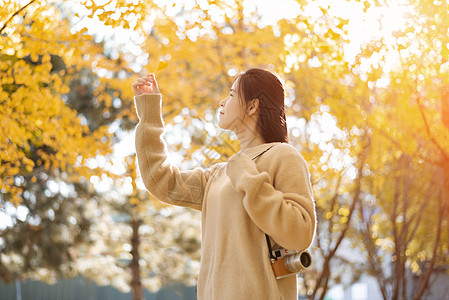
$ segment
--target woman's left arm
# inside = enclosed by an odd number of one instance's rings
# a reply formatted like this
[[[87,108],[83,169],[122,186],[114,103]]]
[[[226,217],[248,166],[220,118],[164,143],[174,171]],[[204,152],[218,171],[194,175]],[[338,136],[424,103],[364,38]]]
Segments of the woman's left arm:
[[[286,153],[279,153],[274,179],[265,171],[259,172],[254,161],[249,156],[242,152],[231,157],[227,164],[226,171],[235,190],[244,194],[243,205],[251,219],[262,231],[270,236],[276,243],[285,248],[295,250],[303,250],[308,248],[311,244],[315,233],[316,221],[315,205],[308,171],[306,163],[300,154],[295,151],[285,151]]]

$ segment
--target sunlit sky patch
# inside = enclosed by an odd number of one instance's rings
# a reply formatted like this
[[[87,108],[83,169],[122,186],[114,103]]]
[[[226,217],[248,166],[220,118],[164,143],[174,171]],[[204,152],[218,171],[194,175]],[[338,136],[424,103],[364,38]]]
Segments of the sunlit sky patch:
[[[364,4],[357,1],[339,0],[324,0],[312,1],[302,10],[295,0],[279,0],[275,1],[265,0],[245,0],[244,5],[244,14],[248,15],[257,10],[261,17],[259,26],[274,25],[279,19],[291,19],[300,14],[315,19],[322,17],[323,13],[320,7],[329,7],[327,13],[331,16],[341,17],[350,21],[347,26],[350,43],[345,50],[345,57],[349,62],[359,52],[360,46],[375,38],[384,37],[387,44],[393,42],[392,32],[403,28],[406,22],[406,14],[410,9],[402,0],[390,1],[389,6],[369,8],[366,13],[363,12]],[[111,51],[112,57],[118,54],[116,49],[120,46],[137,56],[137,61],[133,62],[135,71],[139,71],[143,65],[147,62],[148,56],[139,45],[145,39],[137,33],[131,29],[113,28],[105,25],[96,18],[83,18],[89,11],[79,4],[67,2],[72,8],[79,13],[80,18],[74,16],[73,21],[77,24],[72,28],[74,32],[86,27],[88,30],[88,34],[96,36],[97,41],[105,40],[107,48]],[[177,16],[183,6],[185,10],[191,9],[196,4],[194,0],[173,1],[157,0],[156,3],[167,8],[166,14],[173,17]],[[151,30],[151,23],[145,21],[143,25],[146,30]],[[98,5],[108,2],[108,0],[95,0]],[[207,7],[207,1],[197,1],[202,6]],[[212,8],[209,13],[214,16]],[[185,17],[175,17],[181,20]]]

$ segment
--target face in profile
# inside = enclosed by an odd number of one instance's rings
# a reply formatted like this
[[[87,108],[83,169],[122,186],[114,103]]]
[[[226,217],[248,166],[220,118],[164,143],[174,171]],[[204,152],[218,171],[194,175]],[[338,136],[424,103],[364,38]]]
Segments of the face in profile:
[[[232,86],[228,97],[219,102],[220,112],[218,124],[220,128],[234,131],[237,135],[239,139],[254,139],[264,142],[288,142],[288,134],[284,107],[285,91],[283,84],[277,75],[270,71],[258,68],[251,68],[238,75]]]
[[[237,92],[238,84],[238,78],[233,84],[230,90],[229,96],[225,99],[221,100],[219,104],[221,108],[219,118],[218,126],[223,129],[233,130],[231,131],[238,132],[242,128],[243,124],[244,114],[244,110],[242,104],[240,100]]]

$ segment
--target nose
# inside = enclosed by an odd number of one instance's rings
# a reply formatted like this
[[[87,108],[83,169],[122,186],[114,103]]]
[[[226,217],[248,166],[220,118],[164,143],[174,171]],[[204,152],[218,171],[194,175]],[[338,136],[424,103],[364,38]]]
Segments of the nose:
[[[226,102],[227,98],[224,99],[219,102],[219,106],[224,107],[224,106]]]

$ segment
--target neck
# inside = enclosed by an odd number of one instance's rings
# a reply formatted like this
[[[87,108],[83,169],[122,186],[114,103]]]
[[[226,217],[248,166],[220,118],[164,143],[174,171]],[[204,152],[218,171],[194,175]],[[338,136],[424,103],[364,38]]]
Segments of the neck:
[[[257,127],[257,123],[255,122],[248,122],[237,131],[235,132],[239,141],[241,149],[242,150],[243,150],[266,143],[265,142],[263,138],[259,132],[259,130]]]

